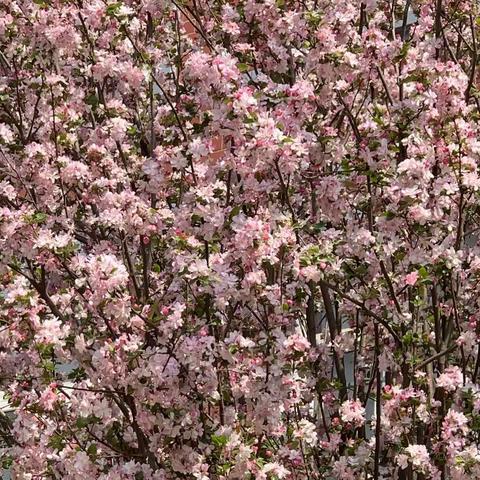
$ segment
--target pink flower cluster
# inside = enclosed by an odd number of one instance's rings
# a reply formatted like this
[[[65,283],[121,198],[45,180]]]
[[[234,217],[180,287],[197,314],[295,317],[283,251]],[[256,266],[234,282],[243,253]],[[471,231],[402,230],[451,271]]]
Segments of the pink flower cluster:
[[[4,404],[0,413],[1,464],[16,479],[112,480],[245,479],[323,480],[328,479],[468,480],[480,478],[480,321],[480,208],[480,106],[478,90],[478,5],[472,1],[288,0],[0,0],[0,388]]]

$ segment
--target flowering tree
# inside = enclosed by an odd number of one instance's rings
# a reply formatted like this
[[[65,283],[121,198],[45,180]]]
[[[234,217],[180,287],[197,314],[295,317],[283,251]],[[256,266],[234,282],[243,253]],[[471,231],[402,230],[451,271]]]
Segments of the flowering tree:
[[[0,382],[14,414],[0,415],[3,465],[18,479],[419,479],[480,479],[479,299],[480,255],[476,234],[479,227],[480,95],[476,88],[479,23],[477,2],[456,0],[345,0],[192,0],[0,0]]]

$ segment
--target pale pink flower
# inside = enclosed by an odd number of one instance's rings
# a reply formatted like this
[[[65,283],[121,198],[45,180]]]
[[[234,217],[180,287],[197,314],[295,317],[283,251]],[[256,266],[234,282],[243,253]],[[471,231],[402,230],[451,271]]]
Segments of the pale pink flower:
[[[55,390],[55,386],[49,386],[48,388],[44,390],[40,397],[39,402],[42,407],[46,410],[50,411],[54,409],[54,406],[58,398],[58,396]]]
[[[0,140],[1,140],[6,143],[12,142],[14,138],[14,135],[12,130],[8,125],[1,123],[0,124]]]
[[[468,424],[468,420],[466,416],[462,413],[450,408],[442,423],[442,436],[444,440],[448,440],[457,435],[465,435],[469,432]]]
[[[342,420],[347,423],[351,423],[357,427],[362,426],[365,422],[365,409],[362,405],[360,401],[356,400],[348,400],[343,402],[339,410],[340,416]]]
[[[425,445],[419,445],[415,444],[409,446],[405,448],[408,460],[412,465],[414,469],[422,472],[426,472],[429,468],[430,464],[430,459],[429,454]],[[397,459],[399,462],[402,468],[406,467],[404,456],[400,455]]]
[[[300,271],[301,276],[308,282],[311,281],[317,282],[321,279],[322,275],[320,271],[316,266],[312,265],[310,266],[303,267]]]
[[[121,142],[123,141],[126,135],[127,129],[129,127],[130,123],[124,119],[120,117],[115,117],[110,120],[111,127],[110,132],[111,137],[116,141]]]
[[[316,445],[318,440],[316,429],[316,426],[311,422],[305,419],[303,419],[298,422],[298,426],[293,433],[294,437],[299,439],[309,445]]]
[[[310,349],[310,343],[306,338],[301,335],[297,334],[293,334],[286,339],[283,344],[287,351],[294,352],[292,351],[299,352],[304,352]]]
[[[440,387],[449,392],[453,392],[459,387],[463,384],[463,376],[462,371],[458,366],[447,367],[443,373],[439,375],[436,382],[438,387]]]
[[[261,471],[263,474],[267,474],[274,475],[280,480],[287,477],[290,473],[284,466],[276,462],[271,462],[273,463],[266,463],[263,467]]]
[[[414,271],[404,276],[404,283],[407,285],[412,286],[416,283],[419,277],[419,275],[417,271]]]

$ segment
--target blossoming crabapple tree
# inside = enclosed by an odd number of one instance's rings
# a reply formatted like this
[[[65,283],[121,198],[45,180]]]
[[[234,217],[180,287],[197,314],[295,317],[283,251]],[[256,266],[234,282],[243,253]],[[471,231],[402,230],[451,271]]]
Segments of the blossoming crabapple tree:
[[[480,479],[479,301],[480,251],[476,239],[479,223],[480,102],[477,89],[479,5],[473,0],[345,0],[192,0],[0,0],[0,381],[14,415],[0,415],[3,463],[16,479],[396,479]],[[352,357],[352,372],[345,371],[346,352]],[[366,416],[366,405],[374,403],[374,415]]]

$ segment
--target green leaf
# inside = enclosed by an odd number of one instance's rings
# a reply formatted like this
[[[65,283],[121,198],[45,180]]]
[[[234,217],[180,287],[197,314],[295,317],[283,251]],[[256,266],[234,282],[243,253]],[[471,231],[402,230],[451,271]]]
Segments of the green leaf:
[[[81,429],[86,427],[89,425],[99,423],[100,419],[94,416],[95,415],[89,415],[91,416],[83,417],[78,417],[76,421],[76,426]]]
[[[95,107],[99,105],[99,99],[96,94],[91,94],[85,98],[85,103],[91,106]]]
[[[418,273],[422,280],[427,279],[429,276],[427,269],[423,266],[418,270]]]
[[[311,12],[306,12],[305,15],[306,19],[310,26],[315,27],[319,25],[322,18],[320,13],[317,11],[309,11]]]
[[[229,218],[229,224],[233,219],[233,218],[239,214],[241,210],[241,207],[237,205],[230,211]]]
[[[90,420],[89,417],[78,417],[76,421],[76,426],[79,428],[84,428],[90,424]]]
[[[106,10],[106,14],[109,16],[115,16],[119,11],[122,5],[120,2],[115,2],[117,3],[113,3],[107,6]]]
[[[214,445],[215,445],[218,447],[224,447],[228,442],[228,437],[224,435],[217,435],[213,434],[211,437],[211,439]]]
[[[409,331],[403,336],[402,340],[404,345],[407,346],[411,345],[413,343],[414,339],[413,332]]]
[[[25,221],[30,224],[43,224],[48,217],[49,216],[45,213],[41,212],[37,212],[33,214],[25,217]]]
[[[83,380],[85,377],[86,376],[85,371],[82,367],[78,367],[71,371],[68,375],[68,379],[79,381],[79,380]]]
[[[42,362],[42,366],[44,370],[51,373],[55,371],[55,364],[53,361],[49,360],[45,360]]]
[[[134,125],[131,126],[127,128],[127,133],[130,135],[134,135],[138,134],[138,130],[136,126]]]
[[[63,449],[66,443],[65,440],[62,435],[58,434],[53,434],[50,438],[48,443],[50,447],[58,451],[64,450]]]
[[[195,227],[196,226],[200,226],[204,223],[204,218],[201,216],[197,214],[193,214],[191,217],[191,226]]]
[[[54,346],[51,344],[38,343],[40,344],[37,344],[36,348],[40,356],[43,360],[51,360],[52,356],[54,352]]]
[[[96,444],[91,444],[87,449],[87,453],[90,457],[94,457],[95,458],[97,454],[97,448]]]
[[[39,6],[43,8],[46,8],[50,6],[49,2],[46,0],[33,0],[33,4],[34,3]]]
[[[7,455],[6,455],[2,458],[1,463],[1,464],[4,469],[8,469],[12,466],[13,462],[13,458],[11,456]]]

